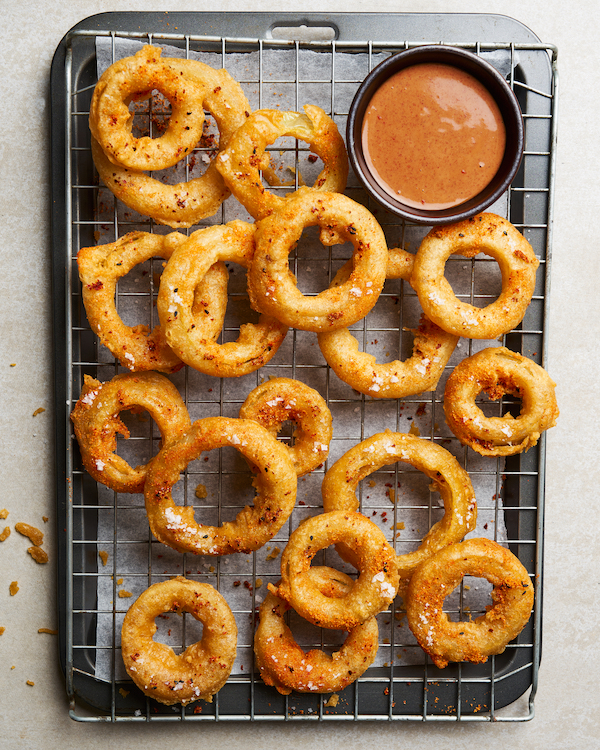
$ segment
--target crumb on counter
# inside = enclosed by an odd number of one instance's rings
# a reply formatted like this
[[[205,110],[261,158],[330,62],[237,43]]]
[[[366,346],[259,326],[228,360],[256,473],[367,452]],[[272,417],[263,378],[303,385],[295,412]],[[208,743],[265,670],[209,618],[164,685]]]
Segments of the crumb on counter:
[[[47,523],[49,519],[47,516],[42,516],[42,521],[43,519],[44,523]]]
[[[324,705],[326,707],[335,707],[338,705],[339,699],[339,695],[335,693],[333,693]]]
[[[118,593],[118,597],[121,598],[128,598],[132,597],[132,593],[124,590],[120,590]]]
[[[0,510],[0,519],[6,519],[8,516],[9,515],[9,511],[5,508],[4,508]]]
[[[11,596],[14,596],[19,590],[18,581],[14,581],[10,583],[9,590]]]
[[[15,530],[21,534],[29,538],[32,543],[36,546],[40,546],[43,542],[44,533],[40,530],[35,527],[23,522],[19,522],[15,524]]]
[[[34,686],[35,685],[34,681],[30,680],[28,680],[27,679],[26,684],[30,686]]]
[[[130,691],[126,690],[122,687],[118,691],[122,697],[125,698],[129,695]]]
[[[43,627],[38,629],[38,633],[50,634],[51,635],[55,635],[59,634],[57,629],[52,629]]]
[[[45,412],[46,409],[42,407],[38,407],[33,413],[32,416],[34,417],[44,412]]]
[[[200,483],[196,487],[195,492],[195,496],[199,499],[203,499],[207,497],[208,493],[205,485]]]
[[[36,546],[32,546],[27,549],[27,551],[35,561],[36,563],[40,564],[44,564],[49,561],[48,554],[40,547]]]
[[[108,552],[104,550],[99,550],[98,554],[102,562],[103,566],[106,566],[108,560],[109,554]]]
[[[10,535],[11,531],[9,526],[6,526],[2,532],[0,532],[0,542],[2,542],[6,540]]]
[[[0,635],[1,635],[5,632],[5,628],[4,626],[0,626]]]
[[[280,548],[278,547],[274,547],[272,551],[265,557],[266,561],[270,561],[276,559],[280,552]]]

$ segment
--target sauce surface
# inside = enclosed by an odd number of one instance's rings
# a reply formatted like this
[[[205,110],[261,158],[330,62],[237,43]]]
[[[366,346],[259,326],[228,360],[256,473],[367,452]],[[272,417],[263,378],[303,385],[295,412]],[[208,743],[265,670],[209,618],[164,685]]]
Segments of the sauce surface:
[[[431,63],[424,63],[408,67],[391,76],[375,93],[368,105],[363,122],[362,143],[367,164],[382,188],[397,200],[407,205],[428,210],[438,210],[458,205],[475,196],[489,184],[500,166],[505,151],[506,135],[504,123],[497,104],[487,89],[470,74],[450,65]]]

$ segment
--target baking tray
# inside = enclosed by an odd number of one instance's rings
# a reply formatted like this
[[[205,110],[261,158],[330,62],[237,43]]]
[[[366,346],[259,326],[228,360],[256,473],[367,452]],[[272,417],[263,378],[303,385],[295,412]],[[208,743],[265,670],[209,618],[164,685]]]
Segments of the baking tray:
[[[91,161],[87,113],[97,74],[97,40],[114,49],[124,40],[178,47],[181,55],[206,54],[216,67],[225,66],[240,81],[253,107],[299,108],[310,100],[331,113],[343,134],[349,103],[361,80],[380,59],[401,49],[424,43],[454,43],[501,65],[520,102],[525,119],[525,152],[522,166],[509,191],[495,207],[523,231],[541,261],[534,298],[520,327],[502,338],[504,344],[546,366],[546,341],[551,251],[557,93],[556,50],[512,18],[480,14],[106,13],[87,18],[68,32],[58,47],[51,68],[52,264],[55,369],[60,657],[73,719],[84,721],[341,721],[345,720],[512,721],[532,719],[541,649],[542,578],[545,439],[525,454],[501,461],[479,457],[461,446],[445,428],[441,403],[446,374],[435,392],[399,400],[374,400],[350,390],[329,371],[311,334],[291,330],[280,353],[259,372],[237,382],[201,379],[187,368],[173,378],[185,397],[193,418],[210,414],[236,415],[244,395],[270,374],[294,377],[318,388],[328,401],[335,424],[329,461],[299,487],[299,501],[290,522],[267,548],[251,555],[189,561],[150,538],[140,496],[107,495],[83,470],[68,418],[86,372],[106,380],[120,370],[91,334],[82,308],[76,262],[78,249],[135,230],[166,231],[106,200]],[[379,617],[381,632],[379,661],[332,702],[329,695],[280,695],[254,674],[251,645],[254,617],[268,580],[277,580],[276,547],[282,548],[300,518],[320,511],[320,481],[330,463],[362,438],[386,428],[415,432],[444,444],[470,473],[478,496],[480,522],[475,534],[500,539],[520,558],[534,580],[537,596],[531,621],[505,652],[482,665],[456,664],[437,670],[406,632],[400,599]],[[233,607],[240,631],[237,668],[213,702],[168,708],[144,697],[122,674],[118,644],[120,623],[131,599],[118,597],[124,586],[135,589],[180,572],[214,584],[231,603],[233,589],[247,592],[247,604]],[[373,354],[392,347],[406,351],[405,327],[413,323],[415,297],[408,284],[387,281],[381,300],[382,315],[369,315],[356,334]],[[419,535],[395,531],[408,507],[417,507],[431,523],[438,509],[429,492],[424,501],[391,502],[389,486],[411,480],[409,475],[394,467],[374,478],[374,489],[361,488],[361,508],[384,527],[393,545],[418,544]],[[371,203],[351,174],[347,194],[372,208],[392,245],[415,250],[426,229],[399,222]],[[216,483],[213,513],[225,513],[239,469],[220,456],[200,478]],[[308,250],[298,252],[294,266],[301,279],[318,278],[321,289],[342,261],[331,249],[322,257]],[[485,286],[490,272],[489,258],[462,261],[468,281],[458,293],[481,304],[498,291]],[[155,452],[158,437],[143,423],[131,442]],[[305,161],[306,153],[295,143],[281,150],[293,170]],[[205,223],[228,221],[239,216],[239,206],[230,198],[218,215]],[[225,322],[232,337],[247,311],[242,300]],[[120,283],[119,303],[154,295]],[[463,339],[447,369],[483,344]],[[456,604],[457,616],[468,616],[470,588],[462,585]],[[132,552],[148,562],[143,576],[127,568]],[[186,618],[180,618],[172,643],[186,643]],[[330,645],[324,631],[310,635],[310,643]],[[110,552],[105,566],[97,555],[101,549]],[[302,274],[313,265],[312,277]]]

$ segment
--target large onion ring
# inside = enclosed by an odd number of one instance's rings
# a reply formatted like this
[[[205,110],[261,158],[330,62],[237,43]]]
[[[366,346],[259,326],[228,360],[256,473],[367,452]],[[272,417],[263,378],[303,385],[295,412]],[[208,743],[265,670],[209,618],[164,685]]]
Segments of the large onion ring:
[[[523,318],[534,292],[536,272],[539,263],[531,246],[512,224],[496,214],[483,213],[462,222],[432,229],[422,242],[417,252],[410,281],[416,292],[426,315],[443,329],[455,335],[478,339],[492,339],[512,330]],[[482,252],[496,259],[502,274],[502,291],[494,302],[481,309],[458,300],[444,275],[445,264],[450,255],[457,254],[470,258]]]
[[[348,173],[348,160],[343,140],[333,120],[320,108],[314,105],[305,105],[305,114],[294,112],[282,112],[278,110],[261,110],[253,112],[236,132],[226,149],[222,150],[216,158],[216,166],[232,193],[255,219],[262,219],[281,207],[286,198],[265,190],[261,182],[259,170],[268,167],[269,161],[266,148],[280,137],[289,136],[308,142],[312,151],[322,159],[324,166],[312,189],[324,192],[344,192]]]
[[[408,624],[420,645],[430,656],[437,667],[443,668],[451,661],[485,662],[488,656],[502,653],[509,642],[519,634],[529,619],[534,599],[534,589],[527,570],[509,550],[488,539],[474,538],[444,548],[420,565],[412,576],[405,601]],[[468,622],[451,622],[443,609],[443,601],[466,575],[487,579],[493,585],[492,606],[488,608],[486,614]]]
[[[304,693],[310,692],[321,693],[341,691],[363,674],[374,661],[378,648],[378,627],[376,618],[372,617],[351,630],[340,649],[330,656],[320,649],[312,649],[306,652],[298,645],[284,619],[285,612],[290,608],[288,604],[270,592],[260,607],[259,623],[254,640],[254,651],[257,665],[264,683],[275,686],[279,693],[286,695],[294,691]],[[328,567],[312,567],[308,572],[322,594],[329,597],[340,597],[348,594],[355,581],[345,574]]]
[[[332,420],[331,413],[325,401],[319,393],[300,381],[287,378],[271,378],[249,393],[239,412],[240,419],[254,419],[276,436],[285,421],[292,421],[298,426],[294,434],[294,444],[288,447],[290,455],[298,476],[303,476],[317,467],[327,459],[332,433]]]
[[[255,249],[255,226],[238,220],[225,225],[210,226],[196,231],[172,255],[163,272],[157,302],[158,314],[169,346],[188,365],[204,373],[218,377],[238,377],[257,370],[272,358],[285,338],[287,327],[271,317],[261,315],[257,324],[243,324],[237,341],[219,344],[213,335],[213,327],[204,309],[197,304],[197,289],[213,264],[222,261],[232,261],[248,269]]]
[[[281,527],[290,515],[295,505],[297,485],[297,477],[286,448],[264,428],[255,421],[218,417],[197,420],[179,442],[160,451],[151,464],[144,489],[146,509],[151,531],[159,541],[179,551],[203,555],[222,555],[237,552],[250,552],[263,546]],[[234,522],[226,522],[217,527],[196,523],[193,506],[179,506],[174,503],[171,491],[188,464],[206,451],[231,446],[240,452],[255,472],[253,483],[257,491],[254,506],[241,509]]]
[[[299,615],[315,625],[332,629],[350,630],[388,607],[395,597],[398,589],[399,580],[394,552],[379,527],[361,514],[336,510],[317,515],[302,522],[292,533],[282,555],[281,566],[282,583],[276,588],[269,584],[271,592],[288,602]],[[311,560],[319,550],[342,542],[355,551],[355,558],[353,563],[359,571],[359,576],[349,592],[340,598],[332,598],[323,594],[310,575]]]
[[[150,332],[146,325],[127,326],[118,314],[115,304],[116,283],[136,265],[155,257],[169,259],[176,248],[185,243],[187,239],[185,235],[175,232],[163,236],[142,232],[132,232],[112,243],[84,248],[79,251],[77,258],[80,278],[82,285],[82,298],[89,324],[100,340],[119,361],[121,365],[132,371],[157,370],[163,372],[176,372],[184,364],[167,343],[163,329],[159,324]],[[228,273],[223,263],[216,263],[207,273],[197,294],[197,305],[202,309],[206,337],[216,339],[221,331],[226,311]]]
[[[189,227],[216,213],[223,201],[230,194],[213,160],[202,176],[174,185],[165,184],[159,180],[145,173],[112,164],[93,136],[91,146],[93,160],[102,181],[111,192],[126,205],[139,213],[153,218],[156,222],[175,228]],[[233,134],[250,114],[250,106],[239,84],[224,70],[216,70],[198,61],[173,58],[166,59],[175,71],[182,71],[186,77],[207,87],[202,106],[214,116],[219,132],[219,149],[225,148]]]
[[[323,193],[302,187],[288,198],[278,211],[257,223],[256,249],[248,276],[251,305],[256,309],[277,318],[287,325],[300,329],[318,332],[332,330],[348,326],[365,316],[374,305],[383,287],[388,259],[386,240],[379,224],[366,208],[339,193]],[[301,235],[304,228],[315,225],[354,245],[353,270],[346,282],[328,289],[313,297],[306,297],[298,290],[295,279],[289,268],[288,257]]]
[[[559,415],[555,394],[555,383],[544,369],[531,360],[504,347],[485,348],[460,362],[447,380],[444,397],[444,412],[448,426],[461,442],[482,455],[513,455],[527,450],[538,442],[541,433],[554,426]],[[474,401],[481,392],[485,392],[494,400],[506,394],[519,396],[522,400],[520,413],[516,418],[508,413],[501,417],[487,417]]]
[[[318,334],[319,347],[328,364],[340,379],[359,392],[369,395],[374,398],[401,398],[435,389],[443,371],[458,341],[458,337],[444,331],[422,315],[418,329],[412,331],[414,336],[412,357],[404,361],[396,360],[383,364],[378,364],[374,355],[359,351],[359,343],[347,327]],[[413,255],[396,248],[389,252],[387,278],[410,278]],[[349,277],[352,266],[350,260],[338,271],[330,286],[336,286],[342,283]]]
[[[126,613],[121,632],[121,653],[128,673],[138,687],[148,696],[164,704],[171,705],[178,703],[186,705],[200,698],[209,702],[225,683],[230,675],[236,657],[237,627],[231,609],[221,594],[208,584],[177,577],[170,580],[154,584],[141,594]],[[187,647],[181,654],[177,654],[168,646],[152,639],[156,631],[155,618],[166,612],[187,612],[203,624],[201,640]]]
[[[363,441],[349,450],[327,471],[322,484],[322,491],[324,511],[357,511],[360,504],[355,492],[360,481],[383,466],[399,461],[405,462],[430,477],[433,483],[431,488],[440,493],[444,506],[444,515],[426,534],[417,550],[397,557],[396,564],[401,579],[408,579],[418,564],[444,546],[458,541],[475,528],[477,511],[474,490],[468,474],[451,454],[438,444],[408,434],[396,433],[386,430]],[[355,552],[350,545],[338,544],[337,549],[340,555],[354,564]]]
[[[84,466],[94,479],[118,492],[133,493],[143,492],[148,464],[133,468],[121,457],[115,454],[117,433],[129,438],[129,431],[119,417],[120,411],[143,408],[148,411],[156,423],[161,433],[163,447],[168,447],[177,442],[190,426],[191,422],[186,406],[174,385],[165,376],[152,372],[136,373],[127,373],[115,376],[112,380],[102,383],[85,374],[81,394],[71,414],[75,432]]]
[[[89,125],[91,133],[112,163],[135,170],[160,170],[173,166],[192,150],[201,138],[204,119],[203,101],[205,96],[205,88],[196,81],[188,79],[182,70],[177,70],[170,59],[161,60],[161,49],[146,45],[133,56],[120,59],[111,65],[101,76],[94,90],[90,107]],[[137,138],[132,135],[133,116],[128,106],[131,101],[150,97],[154,89],[159,91],[171,102],[171,115],[166,129],[160,138],[143,137]]]

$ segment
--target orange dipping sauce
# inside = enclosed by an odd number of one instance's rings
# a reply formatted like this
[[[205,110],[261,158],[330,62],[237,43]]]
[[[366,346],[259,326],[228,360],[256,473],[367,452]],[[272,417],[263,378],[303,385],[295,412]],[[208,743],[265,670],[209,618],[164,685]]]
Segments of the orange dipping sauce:
[[[480,193],[494,177],[503,159],[506,141],[506,130],[499,108],[488,90],[470,74],[453,66],[435,63],[422,63],[405,68],[394,74],[378,88],[368,105],[363,121],[362,138],[363,151],[370,170],[382,188],[393,197],[406,205],[428,210],[440,210],[461,204]]]

